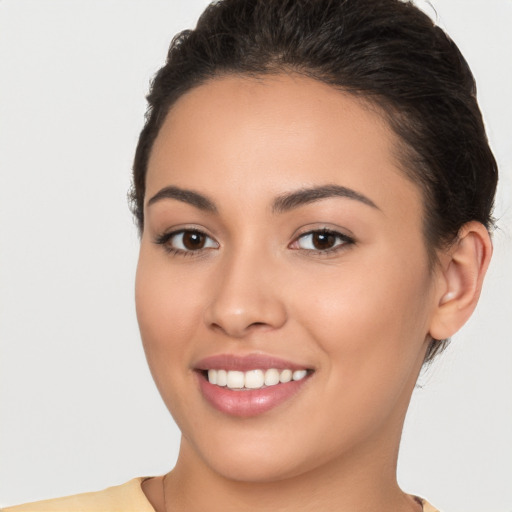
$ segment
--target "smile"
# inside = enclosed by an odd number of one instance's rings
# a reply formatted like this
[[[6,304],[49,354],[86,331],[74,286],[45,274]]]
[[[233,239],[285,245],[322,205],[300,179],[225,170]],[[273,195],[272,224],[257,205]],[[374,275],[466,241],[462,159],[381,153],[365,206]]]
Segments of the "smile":
[[[299,370],[270,368],[266,370],[257,369],[246,371],[242,371],[219,369],[209,369],[207,372],[207,377],[210,384],[235,390],[252,390],[287,383],[291,381],[299,381],[305,378],[308,373],[306,369]]]
[[[293,402],[296,396],[303,393],[316,370],[302,363],[289,361],[269,355],[261,354],[252,354],[243,356],[231,354],[218,354],[198,361],[193,366],[201,394],[207,403],[219,412],[229,416],[249,418],[263,414],[283,404]]]

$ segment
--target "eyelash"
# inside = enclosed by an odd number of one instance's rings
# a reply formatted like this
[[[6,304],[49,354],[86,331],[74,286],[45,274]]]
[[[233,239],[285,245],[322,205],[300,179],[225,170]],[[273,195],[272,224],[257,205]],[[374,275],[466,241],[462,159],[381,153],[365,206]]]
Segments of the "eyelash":
[[[179,256],[197,256],[207,250],[214,248],[218,248],[219,244],[205,233],[197,229],[183,229],[158,235],[154,241],[157,245],[161,245],[169,254]],[[300,251],[321,256],[325,256],[330,255],[346,248],[346,247],[355,243],[354,239],[337,231],[325,228],[309,230],[297,236],[294,241],[287,247]],[[198,235],[205,237],[209,240],[214,242],[217,247],[212,246],[186,250],[174,247],[169,242],[176,236],[185,234]],[[300,241],[300,240],[313,235],[320,235],[333,236],[338,243],[332,247],[325,249],[306,249],[299,247],[291,247]]]
[[[336,245],[326,249],[303,249],[299,247],[295,249],[311,254],[312,253],[316,255],[323,256],[331,255],[345,249],[349,246],[355,243],[354,239],[344,234],[334,230],[326,228],[322,228],[318,229],[314,229],[301,234],[289,245],[289,247],[298,243],[302,239],[308,236],[317,235],[333,236],[336,240]]]
[[[157,236],[155,243],[162,246],[170,255],[185,256],[196,256],[214,247],[204,247],[194,250],[190,249],[186,250],[174,247],[170,243],[173,238],[179,235],[191,234],[192,235],[196,234],[204,237],[209,240],[213,241],[213,238],[212,238],[200,230],[196,229],[182,229],[180,230],[174,231]],[[216,241],[215,243],[218,248],[218,244]]]

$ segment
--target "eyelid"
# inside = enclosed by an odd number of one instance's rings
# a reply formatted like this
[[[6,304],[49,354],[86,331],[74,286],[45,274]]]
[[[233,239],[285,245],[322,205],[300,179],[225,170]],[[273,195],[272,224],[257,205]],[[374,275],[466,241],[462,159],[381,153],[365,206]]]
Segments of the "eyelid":
[[[310,228],[296,234],[288,247],[292,249],[309,253],[319,254],[323,255],[336,252],[355,243],[354,237],[343,232],[338,228],[329,227],[324,225],[316,228]],[[332,235],[341,240],[343,243],[338,243],[331,248],[323,249],[292,247],[294,245],[298,244],[299,240],[305,237],[313,235],[318,233],[323,233]]]
[[[321,231],[330,232],[349,238],[355,241],[356,238],[354,233],[349,229],[344,226],[328,222],[309,222],[311,223],[304,224],[293,231],[291,238],[295,239],[303,235]]]
[[[220,245],[213,236],[209,235],[204,229],[196,226],[184,226],[177,228],[172,228],[160,234],[155,236],[154,241],[155,244],[160,245],[168,252],[174,255],[191,256],[198,256],[206,251],[219,248]],[[214,246],[201,247],[196,249],[191,249],[175,247],[171,246],[170,243],[174,237],[186,233],[196,233],[205,237],[214,243]]]

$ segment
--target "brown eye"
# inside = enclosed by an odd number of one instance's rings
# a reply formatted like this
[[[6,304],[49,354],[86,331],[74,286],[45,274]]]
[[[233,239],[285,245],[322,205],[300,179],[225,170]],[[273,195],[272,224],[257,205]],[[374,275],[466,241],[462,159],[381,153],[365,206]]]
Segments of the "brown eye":
[[[335,250],[342,247],[342,246],[352,244],[353,240],[347,236],[335,231],[325,230],[315,230],[301,235],[291,246],[291,248],[320,252],[327,252]]]
[[[325,250],[334,247],[336,241],[336,237],[334,234],[326,232],[317,232],[312,234],[312,244],[316,250]]]
[[[214,240],[203,232],[195,230],[184,230],[165,235],[161,237],[156,242],[165,246],[168,250],[180,253],[198,252],[204,249],[218,248],[219,244]]]
[[[182,238],[182,243],[185,248],[189,250],[196,250],[201,249],[204,247],[206,240],[206,236],[198,232],[191,231],[183,233]]]

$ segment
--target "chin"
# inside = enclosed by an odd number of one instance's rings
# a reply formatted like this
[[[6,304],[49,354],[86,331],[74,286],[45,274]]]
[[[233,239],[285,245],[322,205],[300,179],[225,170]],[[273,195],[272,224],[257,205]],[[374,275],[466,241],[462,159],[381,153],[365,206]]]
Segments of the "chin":
[[[294,477],[304,472],[297,466],[284,465],[280,464],[272,454],[268,454],[268,456],[263,458],[262,457],[249,460],[243,460],[239,457],[232,460],[221,460],[207,461],[209,468],[222,477],[229,480],[246,483],[266,483],[277,482]]]
[[[309,472],[321,465],[325,457],[320,452],[310,453],[304,448],[308,446],[307,440],[296,439],[288,434],[283,437],[281,428],[280,434],[267,432],[263,435],[253,430],[245,435],[236,434],[224,436],[214,436],[193,448],[195,455],[202,459],[208,468],[219,476],[232,481],[251,483],[266,483],[282,481]]]

